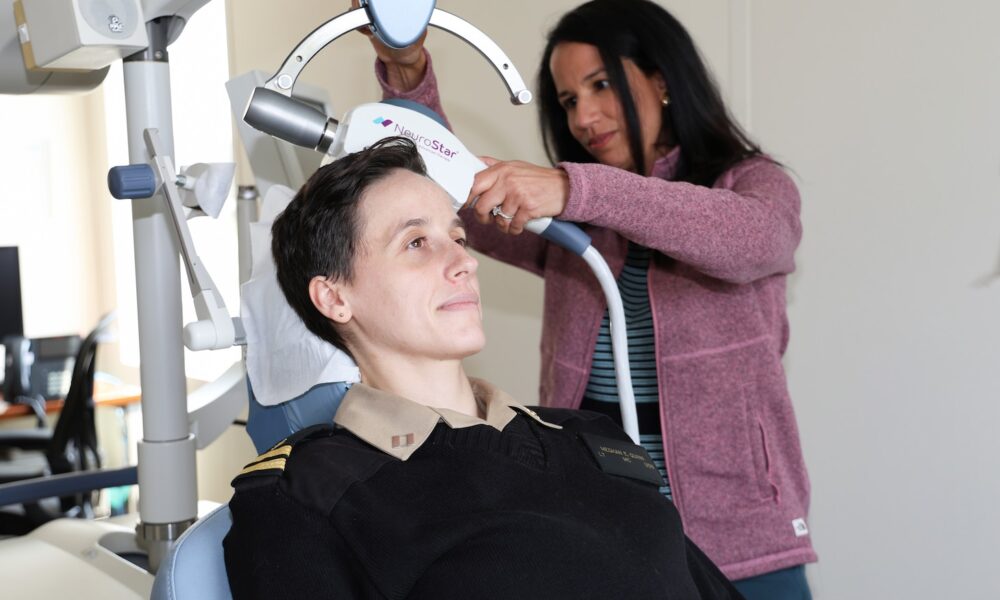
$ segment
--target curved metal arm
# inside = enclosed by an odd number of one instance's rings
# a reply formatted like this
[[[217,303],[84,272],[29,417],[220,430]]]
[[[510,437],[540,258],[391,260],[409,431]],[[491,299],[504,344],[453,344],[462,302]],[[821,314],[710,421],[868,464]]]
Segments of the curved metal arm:
[[[275,74],[263,86],[289,97],[300,74],[307,64],[325,47],[341,36],[357,28],[372,24],[369,16],[363,8],[357,8],[335,17],[314,30],[295,47]],[[429,24],[449,32],[466,42],[482,54],[493,66],[504,82],[510,93],[512,104],[526,104],[531,101],[532,95],[508,56],[484,33],[472,25],[456,16],[435,8],[431,15]]]
[[[287,96],[291,96],[291,92],[301,72],[317,53],[328,45],[346,33],[363,26],[372,24],[364,8],[357,8],[342,14],[326,22],[313,31],[296,46],[285,60],[275,75],[264,84],[265,88],[274,90]]]
[[[530,103],[532,99],[532,94],[526,87],[522,78],[510,59],[495,42],[484,33],[469,23],[454,15],[435,8],[431,15],[430,24],[451,33],[471,45],[491,63],[504,82],[510,93],[512,104],[522,105]]]

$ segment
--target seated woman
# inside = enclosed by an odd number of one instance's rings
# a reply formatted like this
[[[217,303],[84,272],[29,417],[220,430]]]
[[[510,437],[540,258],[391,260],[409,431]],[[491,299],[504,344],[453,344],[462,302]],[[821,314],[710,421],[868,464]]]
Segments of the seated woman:
[[[348,391],[332,423],[304,429],[260,456],[234,480],[233,525],[224,543],[229,580],[235,598],[602,598],[740,598],[722,574],[684,535],[676,508],[657,491],[662,480],[646,454],[605,416],[575,410],[527,408],[491,384],[466,376],[461,361],[484,347],[476,260],[466,250],[465,231],[445,192],[427,177],[416,147],[406,138],[391,138],[319,169],[274,223],[272,248],[283,293],[311,331],[352,355],[363,380]]]

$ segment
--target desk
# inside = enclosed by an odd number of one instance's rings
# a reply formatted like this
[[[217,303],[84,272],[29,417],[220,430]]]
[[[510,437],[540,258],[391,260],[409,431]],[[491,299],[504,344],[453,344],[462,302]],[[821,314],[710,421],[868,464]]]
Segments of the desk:
[[[123,386],[113,385],[103,382],[95,382],[95,389],[94,398],[96,406],[123,407],[140,402],[141,397],[138,387],[130,386]],[[27,405],[19,404],[13,405],[6,403],[0,394],[0,420],[33,415],[34,414]],[[65,401],[61,399],[45,401],[45,412],[50,414],[61,410]]]

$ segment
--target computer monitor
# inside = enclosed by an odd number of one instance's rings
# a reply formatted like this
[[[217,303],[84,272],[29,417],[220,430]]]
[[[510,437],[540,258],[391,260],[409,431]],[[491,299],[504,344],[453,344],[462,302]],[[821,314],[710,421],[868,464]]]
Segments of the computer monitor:
[[[18,252],[18,247],[0,247],[0,340],[7,336],[23,336],[23,317]]]

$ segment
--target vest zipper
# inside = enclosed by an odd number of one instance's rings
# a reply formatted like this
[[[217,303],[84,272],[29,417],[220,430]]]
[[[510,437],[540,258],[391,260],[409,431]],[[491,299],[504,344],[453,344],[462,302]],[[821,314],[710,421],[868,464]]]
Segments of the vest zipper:
[[[661,431],[661,439],[664,456],[664,467],[666,471],[673,502],[683,520],[683,509],[679,492],[680,488],[676,479],[675,474],[670,467],[670,454],[667,436],[666,399],[665,379],[661,368],[661,349],[660,345],[658,316],[653,291],[653,277],[657,251],[653,250],[647,273],[647,292],[653,324],[654,348],[654,358],[657,377],[658,403]]]

